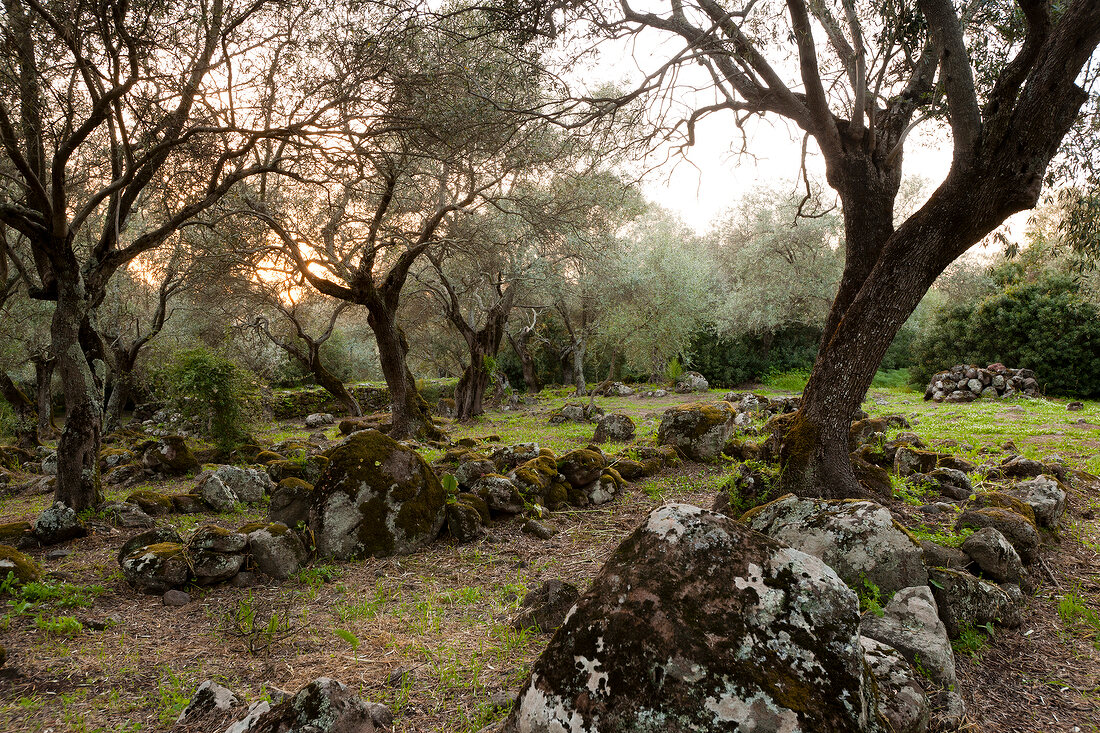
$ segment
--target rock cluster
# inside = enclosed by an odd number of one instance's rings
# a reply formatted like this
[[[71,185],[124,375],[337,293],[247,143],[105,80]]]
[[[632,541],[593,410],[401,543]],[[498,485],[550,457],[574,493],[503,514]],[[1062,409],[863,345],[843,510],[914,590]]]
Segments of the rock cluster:
[[[1029,369],[1010,369],[998,363],[984,368],[972,365],[958,365],[934,375],[925,391],[924,399],[939,402],[967,402],[982,398],[1011,397],[1015,396],[1034,397],[1039,395],[1040,386],[1033,371]]]

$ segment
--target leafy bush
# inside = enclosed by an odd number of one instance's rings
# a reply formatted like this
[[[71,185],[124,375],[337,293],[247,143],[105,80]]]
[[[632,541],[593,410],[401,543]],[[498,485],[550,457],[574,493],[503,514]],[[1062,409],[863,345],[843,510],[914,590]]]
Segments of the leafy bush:
[[[207,435],[222,450],[231,450],[249,440],[248,433],[251,417],[259,402],[258,385],[252,374],[223,356],[203,347],[177,352],[174,363],[170,365],[164,377],[166,395],[174,407],[188,420],[202,425]]]
[[[700,332],[692,339],[689,362],[693,368],[703,374],[712,385],[718,387],[733,387],[747,382],[761,380],[769,372],[777,373],[799,369],[808,370],[812,368],[819,346],[822,330],[808,326],[792,326],[771,334],[722,337],[711,331]]]
[[[960,363],[977,364],[1000,362],[1010,367],[1032,369],[1048,393],[1088,397],[1100,395],[1100,309],[1082,298],[1076,280],[1066,275],[1048,273],[1035,282],[1005,282],[1000,291],[976,303],[959,303],[940,310],[914,346],[915,362],[911,369],[912,381],[925,385],[934,373]]]

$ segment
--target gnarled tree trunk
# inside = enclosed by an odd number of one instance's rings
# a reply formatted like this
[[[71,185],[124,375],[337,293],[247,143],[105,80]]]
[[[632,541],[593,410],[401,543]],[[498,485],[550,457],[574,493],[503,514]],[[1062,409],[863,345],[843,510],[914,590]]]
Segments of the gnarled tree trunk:
[[[515,337],[508,333],[509,341],[520,360],[526,389],[528,393],[535,394],[542,390],[538,378],[535,360],[530,350],[530,339],[534,331],[526,327]]]
[[[437,437],[441,434],[431,421],[429,407],[416,388],[415,381],[407,365],[408,344],[401,329],[396,322],[395,315],[384,307],[369,307],[368,323],[375,335],[378,348],[380,364],[390,394],[392,409],[392,424],[390,435],[396,438],[425,437]]]
[[[53,418],[52,382],[56,365],[56,358],[51,355],[39,354],[31,359],[34,364],[36,377],[37,427],[39,438],[43,440],[53,439],[57,434],[57,428]]]

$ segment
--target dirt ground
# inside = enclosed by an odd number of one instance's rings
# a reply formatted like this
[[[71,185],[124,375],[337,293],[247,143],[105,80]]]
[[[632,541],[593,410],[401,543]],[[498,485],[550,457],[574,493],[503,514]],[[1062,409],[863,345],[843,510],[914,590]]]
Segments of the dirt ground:
[[[129,533],[91,519],[92,534],[65,546],[66,556],[46,560],[46,549],[32,553],[50,573],[51,582],[75,585],[70,608],[48,600],[26,610],[1,595],[0,642],[9,653],[0,675],[0,731],[169,731],[198,683],[214,678],[250,702],[271,694],[272,688],[294,691],[319,676],[335,677],[395,711],[395,731],[477,731],[507,714],[501,702],[520,685],[549,636],[513,630],[508,622],[524,593],[555,577],[584,588],[614,548],[653,508],[671,500],[709,507],[730,465],[683,464],[633,486],[609,504],[597,508],[554,513],[548,522],[557,532],[548,542],[520,533],[518,520],[495,525],[484,538],[463,546],[444,538],[417,554],[338,565],[316,564],[289,580],[240,589],[229,585],[192,589],[192,602],[180,608],[165,607],[159,597],[139,595],[124,582],[114,555]],[[1100,480],[1082,472],[1072,485],[1067,523],[1048,542],[1037,593],[1029,600],[1022,628],[997,630],[973,649],[956,649],[960,690],[969,708],[968,732],[1100,731]],[[1100,404],[1086,403],[1089,427],[1066,426],[1064,403],[1025,404],[1025,420],[1003,420],[987,406],[954,406],[950,414],[907,393],[881,389],[867,405],[872,413],[900,412],[915,417],[913,430],[929,441],[955,440],[958,453],[993,460],[1004,441],[1013,440],[1025,455],[1058,452],[1074,467],[1095,469]],[[586,444],[592,426],[551,428],[545,415],[565,399],[550,398],[520,413],[494,413],[472,425],[452,426],[452,437],[499,434],[505,443],[535,438],[557,451]],[[639,422],[639,438],[651,439],[662,409],[687,397],[662,400],[599,399],[605,409],[628,412]],[[0,507],[0,522],[34,518],[49,496],[7,496]],[[208,522],[232,529],[264,514],[254,513],[165,517],[184,531]],[[189,490],[194,478],[155,485],[168,492]],[[73,615],[84,627],[73,631],[57,619]],[[272,436],[301,428],[294,424],[272,427]],[[912,507],[898,507],[900,516],[912,517]]]

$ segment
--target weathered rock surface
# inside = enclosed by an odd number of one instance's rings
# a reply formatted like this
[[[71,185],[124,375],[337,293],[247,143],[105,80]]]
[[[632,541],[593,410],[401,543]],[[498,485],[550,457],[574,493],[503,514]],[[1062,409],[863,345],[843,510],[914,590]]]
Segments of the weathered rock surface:
[[[861,624],[861,634],[883,643],[898,651],[907,661],[925,671],[934,682],[943,687],[950,687],[956,685],[956,670],[952,649],[946,628],[940,619],[933,593],[928,586],[904,588],[897,592],[885,606],[881,617],[871,613],[864,614]]]
[[[504,516],[520,514],[524,509],[524,501],[515,485],[506,477],[499,475],[486,475],[477,481],[472,488],[473,492],[485,501],[492,516]]]
[[[697,392],[706,392],[709,388],[709,383],[703,375],[696,371],[686,371],[679,376],[676,380],[675,387],[675,392],[683,394]]]
[[[1023,588],[1030,586],[1030,580],[1018,554],[1010,542],[997,530],[992,527],[985,527],[966,538],[960,548],[980,567],[982,575],[1000,583],[1008,582],[1019,585]]]
[[[898,526],[887,508],[869,501],[841,501],[800,498],[790,494],[747,512],[743,519],[753,529],[821,559],[849,584],[856,588],[865,580],[888,594],[903,588],[926,585],[928,581],[920,546]]]
[[[535,627],[544,632],[550,632],[560,627],[569,611],[581,596],[575,585],[559,580],[550,580],[545,582],[537,589],[528,593],[521,602],[519,611],[511,623],[514,628],[521,629]]]
[[[265,702],[253,706],[246,717],[229,728],[225,733],[372,733],[376,730],[371,713],[370,704],[360,698],[349,688],[341,682],[323,677],[312,682],[292,697],[273,706]]]
[[[734,429],[736,413],[734,409],[729,403],[721,402],[711,404],[695,402],[676,406],[665,411],[658,432],[657,444],[673,446],[693,460],[708,461],[718,457]]]
[[[417,452],[374,430],[365,430],[353,434],[331,450],[329,464],[314,488],[309,523],[314,535],[318,554],[344,560],[367,556],[385,556],[412,552],[435,539],[444,525],[446,494],[435,475]]]
[[[1066,508],[1066,492],[1055,478],[1045,475],[1041,475],[1031,479],[1019,482],[1003,492],[1019,499],[1032,508],[1035,516],[1036,523],[1040,526],[1053,528],[1058,526],[1064,516]]]
[[[309,520],[309,511],[312,503],[313,485],[301,479],[293,478],[282,479],[272,492],[268,515],[270,521],[283,523],[290,527],[297,527],[299,523],[307,524]]]
[[[121,562],[121,567],[126,580],[141,592],[160,595],[171,589],[182,587],[189,580],[191,572],[184,546],[177,543],[163,542],[138,548],[128,554]]]
[[[297,533],[290,529],[284,524],[275,522],[251,531],[247,535],[250,551],[257,568],[262,572],[276,579],[285,579],[297,571],[308,559],[310,553]]]
[[[135,449],[141,454],[141,461],[145,468],[164,475],[175,476],[182,475],[196,470],[200,467],[198,462],[188,447],[183,437],[176,435],[169,435],[143,443]]]
[[[0,545],[0,580],[5,580],[10,572],[18,584],[38,581],[42,575],[42,571],[38,564],[29,556],[8,545]]]
[[[888,723],[893,733],[926,733],[929,726],[929,706],[928,699],[914,669],[897,650],[872,638],[861,637],[865,658],[875,678],[878,689],[879,712]]]
[[[939,614],[951,638],[957,638],[962,628],[982,626],[988,623],[996,623],[1010,628],[1019,626],[1022,621],[1023,598],[1017,587],[1014,593],[1007,590],[1015,586],[1001,587],[984,581],[962,571],[938,568],[933,568],[928,571]]]
[[[176,721],[176,726],[190,726],[207,725],[228,722],[222,719],[241,704],[238,698],[228,689],[209,679],[201,683],[192,696],[188,704]]]
[[[1024,563],[1029,564],[1037,560],[1040,543],[1040,538],[1034,523],[1027,518],[1011,510],[996,507],[978,509],[968,508],[959,517],[955,524],[956,531],[966,528],[981,529],[985,527],[991,527],[999,531],[1013,546]]]
[[[246,468],[228,465],[222,465],[211,472],[210,476],[218,478],[241,502],[254,503],[261,501],[265,494],[270,494],[275,487],[274,483],[267,472],[252,468]]]
[[[881,731],[872,684],[865,674],[856,596],[831,570],[814,557],[782,545],[720,515],[687,505],[668,505],[658,509],[617,548],[540,657],[502,729],[505,733],[690,731],[751,730],[760,733],[787,731]]]
[[[36,539],[43,545],[52,545],[86,535],[88,530],[72,508],[57,500],[36,518],[33,527],[33,533]]]
[[[634,439],[636,428],[634,422],[628,415],[613,413],[601,417],[597,423],[593,438],[594,443],[602,443],[610,441],[619,442],[627,442]]]

